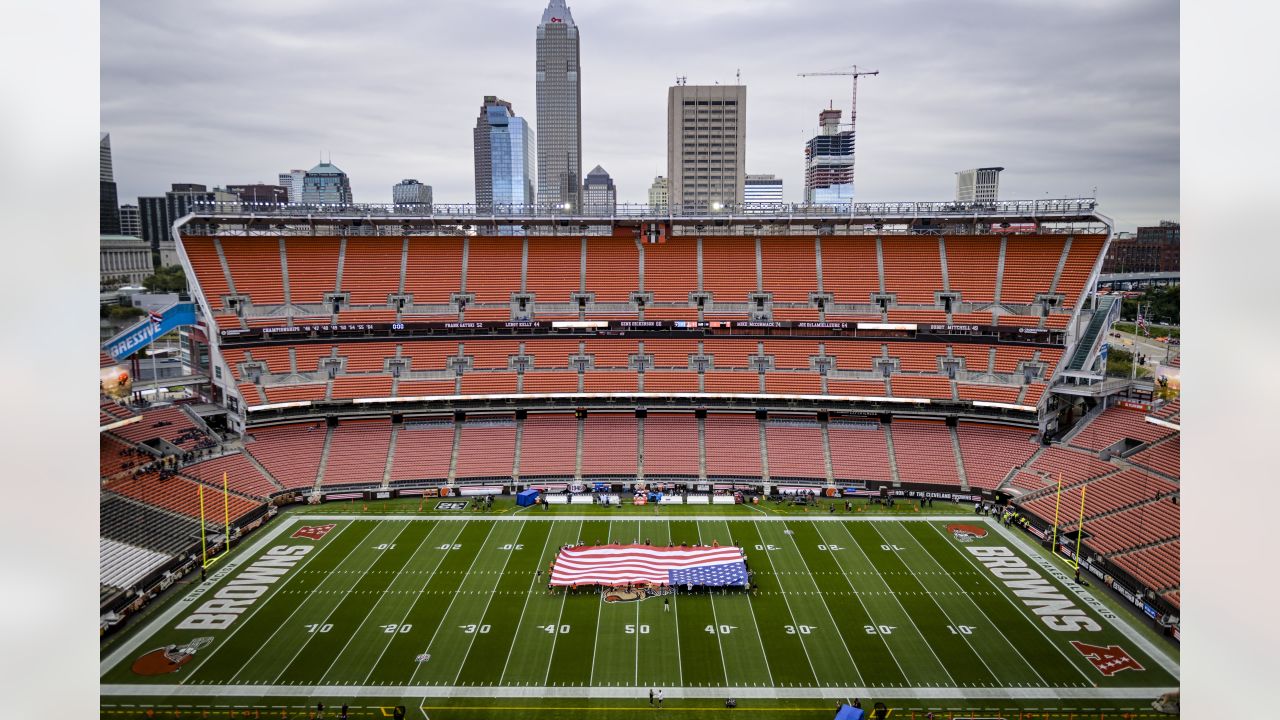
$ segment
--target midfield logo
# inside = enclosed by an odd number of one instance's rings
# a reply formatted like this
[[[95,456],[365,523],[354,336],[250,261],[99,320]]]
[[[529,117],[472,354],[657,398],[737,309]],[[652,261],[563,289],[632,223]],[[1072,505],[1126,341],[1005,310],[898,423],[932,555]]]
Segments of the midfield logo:
[[[956,523],[947,525],[946,529],[955,537],[958,542],[967,543],[975,539],[980,539],[984,538],[988,535],[988,531],[984,527],[973,525]]]
[[[1131,657],[1119,646],[1097,646],[1077,641],[1071,641],[1072,645],[1101,672],[1106,676],[1110,677],[1123,670],[1144,670],[1143,666]]]
[[[315,540],[320,540],[325,535],[336,527],[336,523],[318,526],[304,526],[298,529],[290,538],[303,538]]]
[[[212,642],[213,637],[199,637],[182,646],[171,645],[153,650],[137,658],[132,665],[133,672],[140,675],[151,676],[176,672],[192,658],[196,651]]]

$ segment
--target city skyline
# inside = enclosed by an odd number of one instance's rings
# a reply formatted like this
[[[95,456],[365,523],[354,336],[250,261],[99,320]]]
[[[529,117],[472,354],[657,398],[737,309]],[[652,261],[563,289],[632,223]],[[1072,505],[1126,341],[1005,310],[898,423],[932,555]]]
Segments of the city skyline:
[[[1101,6],[1055,8],[1052,27],[1061,38],[1082,31],[1094,35],[1096,52],[1074,53],[1072,42],[1043,42],[1044,10],[992,4],[987,13],[924,2],[902,7],[847,8],[840,3],[812,2],[783,15],[762,4],[687,3],[677,17],[583,1],[573,3],[574,20],[592,31],[582,38],[581,61],[593,70],[583,75],[583,153],[607,166],[623,192],[618,202],[642,203],[652,178],[665,172],[665,90],[681,75],[691,84],[733,84],[738,67],[754,99],[749,112],[746,173],[773,172],[787,180],[785,201],[801,202],[804,142],[815,133],[814,111],[831,103],[847,109],[849,88],[844,78],[800,79],[794,75],[855,63],[882,70],[875,82],[860,83],[857,201],[951,199],[955,168],[1003,164],[1002,197],[1015,199],[1096,195],[1120,230],[1178,217],[1178,8],[1146,0]],[[434,186],[437,202],[468,202],[472,196],[471,132],[476,99],[494,93],[530,111],[535,105],[534,34],[544,3],[497,2],[481,8],[440,4],[407,15],[380,4],[359,12],[335,3],[305,15],[234,2],[198,11],[201,26],[219,33],[177,33],[195,21],[195,8],[111,4],[103,8],[102,131],[112,133],[120,202],[158,193],[175,180],[198,180],[212,185],[269,179],[323,150],[351,176],[356,202],[389,202],[388,188],[408,174]],[[441,23],[485,27],[484,53],[465,53],[462,39],[423,45],[414,36]],[[907,14],[918,19],[913,45],[931,48],[922,55],[874,28],[891,26]],[[255,62],[272,62],[287,77],[254,77]],[[632,43],[627,24],[645,22],[645,43]],[[979,31],[994,42],[974,46],[965,37]],[[833,45],[856,48],[856,56],[834,57]],[[210,91],[226,94],[226,107],[206,102]],[[769,41],[768,57],[753,50],[752,39]],[[411,70],[425,66],[439,68],[424,79]],[[831,20],[816,27],[807,17],[816,12]],[[299,111],[324,123],[294,123]],[[479,58],[458,70],[451,57]]]

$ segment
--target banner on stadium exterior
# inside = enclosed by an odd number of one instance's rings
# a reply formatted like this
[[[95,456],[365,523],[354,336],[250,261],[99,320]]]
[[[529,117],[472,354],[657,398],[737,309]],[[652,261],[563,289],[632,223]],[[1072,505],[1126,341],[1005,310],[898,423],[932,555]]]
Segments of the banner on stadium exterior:
[[[196,324],[194,304],[190,302],[178,302],[160,311],[147,313],[138,323],[118,334],[102,345],[103,350],[117,362],[126,359],[148,345],[156,339],[181,326],[188,326]]]
[[[356,499],[364,499],[364,491],[359,491],[355,492],[325,493],[322,498],[326,501]]]

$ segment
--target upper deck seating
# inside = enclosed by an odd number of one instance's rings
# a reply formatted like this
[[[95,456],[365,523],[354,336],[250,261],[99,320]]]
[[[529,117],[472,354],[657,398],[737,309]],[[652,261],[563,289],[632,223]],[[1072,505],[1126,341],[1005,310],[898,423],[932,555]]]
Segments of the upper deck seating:
[[[814,240],[809,237],[766,236],[761,238],[760,245],[764,291],[772,293],[773,303],[785,302],[808,303],[809,293],[817,291],[816,259]],[[818,311],[814,308],[806,310],[808,314],[795,319],[816,319]]]
[[[703,280],[703,289],[712,293],[716,303],[746,303],[750,294],[757,291],[757,276],[753,239],[749,237],[711,237],[702,238]],[[690,286],[685,292],[696,289]],[[649,272],[646,267],[646,279]]]
[[[1065,238],[1057,235],[1034,236],[1010,235],[1006,238],[1005,269],[1000,289],[1000,298],[1003,303],[1022,304],[1033,304],[1037,294],[1048,293],[1062,254]]]
[[[249,296],[253,304],[270,306],[284,304],[284,287],[282,278],[281,251],[280,239],[276,237],[249,236],[249,237],[219,238],[237,294]],[[210,265],[210,273],[198,276],[203,286],[206,277],[216,277]],[[216,302],[213,298],[206,296],[210,303]]]
[[[580,242],[566,242],[564,238],[528,236],[527,292],[534,293],[538,303],[570,303],[570,294],[581,291],[581,276],[580,271],[582,259]],[[516,249],[516,261],[520,260],[518,245]]]
[[[639,255],[636,240],[632,238],[589,236],[587,240],[585,282],[587,291],[595,294],[595,302],[629,302],[631,292],[638,290],[638,277]]]
[[[951,291],[960,293],[962,302],[977,303],[993,303],[1000,248],[1000,238],[981,236],[947,236],[945,240],[946,257],[949,284]],[[983,324],[989,324],[989,318]]]
[[[347,238],[344,259],[342,286],[343,290],[350,293],[350,303],[356,305],[387,305],[389,294],[398,292],[400,286],[401,268],[404,251],[404,239],[395,237],[366,237],[355,236]]]
[[[822,271],[824,292],[832,293],[835,303],[850,303],[867,304],[871,302],[871,296],[881,291],[877,259],[876,242],[874,238],[863,236],[827,236],[822,239]],[[834,314],[828,310],[828,316]]]
[[[336,287],[338,259],[341,239],[329,237],[308,237],[288,236],[284,239],[289,266],[288,283],[291,301],[295,304],[324,303],[326,293],[333,293]]]
[[[883,255],[885,288],[887,292],[896,293],[898,304],[910,304],[935,305],[934,293],[943,290],[939,245],[937,238],[926,236],[911,236],[907,237],[885,236],[881,239]]]
[[[449,304],[452,296],[460,290],[463,239],[459,237],[434,237],[415,236],[409,237],[405,273],[405,293],[412,294],[414,306]],[[495,279],[499,284],[510,281],[510,277]],[[518,275],[515,280],[517,284],[513,287],[518,289]]]

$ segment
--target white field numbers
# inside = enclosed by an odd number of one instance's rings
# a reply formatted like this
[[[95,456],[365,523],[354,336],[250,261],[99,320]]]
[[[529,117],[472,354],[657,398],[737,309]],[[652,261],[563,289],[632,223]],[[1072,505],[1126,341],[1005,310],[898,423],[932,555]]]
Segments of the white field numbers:
[[[902,551],[906,549],[895,544],[881,544],[881,549],[885,551]]]
[[[490,632],[491,628],[490,624],[475,625],[477,624],[469,624],[467,625],[463,625],[457,626],[466,634],[474,634],[478,633],[482,634],[486,634]]]
[[[327,633],[331,631],[333,627],[333,623],[326,623],[324,624],[308,624],[304,626],[309,634],[322,633]]]
[[[381,551],[386,550],[393,549],[397,546],[393,543],[384,543],[374,546],[374,549]]]
[[[958,634],[963,635],[972,635],[975,628],[974,626],[962,625],[947,625],[948,628],[951,634],[956,635]]]
[[[738,627],[736,626],[724,624],[719,625],[708,625],[705,627],[705,631],[710,634],[716,634],[725,635],[729,634]]]
[[[406,633],[410,632],[412,629],[412,624],[389,624],[385,625],[381,625],[383,632],[387,634]]]
[[[757,544],[754,549],[761,551],[775,551],[779,549],[777,546],[770,544]]]
[[[437,547],[437,549],[442,550],[448,551],[453,550],[460,550],[462,546],[459,544],[447,544],[447,543]]]
[[[524,549],[524,544],[506,544],[502,545],[500,549],[506,551],[518,551]]]
[[[546,625],[541,625],[537,626],[538,629],[549,634],[566,634],[570,632],[570,625],[566,624],[559,625],[551,624]]]
[[[635,624],[628,624],[624,626],[624,634],[649,634],[650,630],[650,626],[647,624],[633,625]]]
[[[835,544],[823,545],[825,544],[820,544],[817,546],[819,551],[839,551],[845,549],[844,547]]]
[[[805,625],[784,625],[786,634],[793,635],[797,634],[808,635],[817,628],[817,626]]]
[[[890,635],[896,628],[896,626],[880,625],[866,625],[864,628],[865,632],[870,635]]]

